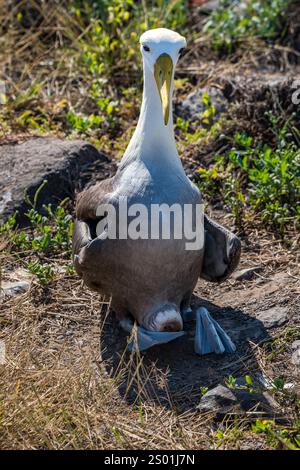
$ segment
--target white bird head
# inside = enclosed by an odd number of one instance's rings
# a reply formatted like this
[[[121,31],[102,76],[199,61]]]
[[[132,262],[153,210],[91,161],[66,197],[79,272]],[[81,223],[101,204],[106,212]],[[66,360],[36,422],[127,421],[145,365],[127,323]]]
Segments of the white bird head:
[[[165,125],[167,125],[169,119],[170,101],[170,94],[171,86],[174,75],[174,71],[179,57],[182,51],[186,46],[186,42],[185,38],[176,32],[163,28],[159,28],[145,31],[140,38],[141,51],[144,62],[144,66],[149,68],[150,71],[154,76],[161,101]]]

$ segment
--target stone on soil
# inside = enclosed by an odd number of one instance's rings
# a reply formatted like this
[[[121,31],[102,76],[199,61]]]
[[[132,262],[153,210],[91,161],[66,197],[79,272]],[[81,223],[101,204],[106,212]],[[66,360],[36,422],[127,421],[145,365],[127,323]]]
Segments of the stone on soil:
[[[252,410],[269,414],[273,414],[278,405],[274,400],[267,392],[259,393],[252,393],[246,390],[236,389],[230,389],[220,384],[218,386],[212,389],[203,395],[197,408],[200,412],[211,412],[219,414],[234,413],[242,414]]]
[[[30,286],[30,282],[26,281],[18,281],[14,282],[7,282],[3,283],[1,287],[0,294],[5,296],[14,297],[24,293],[28,290]]]
[[[257,319],[261,321],[265,327],[266,328],[272,328],[279,327],[287,323],[288,319],[288,308],[284,307],[275,306],[267,310],[263,311],[262,311],[257,314]]]
[[[291,358],[292,364],[293,364],[297,366],[300,366],[300,347],[294,351],[292,355],[292,360]]]
[[[175,111],[178,116],[182,118],[190,121],[197,120],[201,119],[203,112],[207,109],[203,102],[203,95],[204,93],[208,94],[211,100],[211,104],[215,107],[216,111],[217,118],[221,113],[225,111],[228,104],[227,100],[224,96],[222,92],[219,88],[211,87],[199,89],[191,93],[187,97],[182,103],[177,105]]]
[[[5,220],[18,209],[20,223],[28,221],[24,215],[28,207],[25,200],[25,193],[32,201],[36,191],[44,180],[48,181],[39,194],[37,207],[50,203],[56,205],[66,197],[73,197],[75,191],[78,187],[79,175],[85,168],[97,160],[106,163],[108,159],[91,145],[81,140],[68,141],[56,138],[32,138],[21,144],[5,144],[0,147],[0,222]]]
[[[240,281],[251,280],[255,275],[255,274],[261,270],[261,268],[260,266],[256,266],[258,267],[247,268],[237,271],[232,274],[232,278],[238,281]]]
[[[33,276],[25,269],[19,268],[12,272],[5,273],[9,280],[2,280],[0,287],[0,297],[15,297],[28,291],[30,287],[31,280]]]

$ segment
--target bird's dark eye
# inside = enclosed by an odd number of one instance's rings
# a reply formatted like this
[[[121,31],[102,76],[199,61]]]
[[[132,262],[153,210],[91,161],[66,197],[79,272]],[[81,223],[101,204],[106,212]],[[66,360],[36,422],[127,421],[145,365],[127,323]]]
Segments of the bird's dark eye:
[[[184,47],[180,49],[179,51],[179,55],[180,57],[183,53],[185,49]]]
[[[150,52],[150,50],[149,46],[145,45],[143,45],[143,49],[148,52]]]

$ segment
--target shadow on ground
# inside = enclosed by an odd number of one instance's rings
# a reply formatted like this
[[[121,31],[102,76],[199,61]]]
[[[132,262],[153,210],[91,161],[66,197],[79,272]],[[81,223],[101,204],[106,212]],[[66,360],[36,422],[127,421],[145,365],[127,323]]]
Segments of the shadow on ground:
[[[194,339],[195,325],[194,321],[184,324],[185,335],[167,344],[154,347],[140,354],[125,352],[128,337],[119,326],[114,316],[110,314],[103,325],[101,336],[101,355],[106,365],[106,370],[111,377],[118,375],[120,379],[119,390],[120,395],[130,403],[142,401],[153,401],[158,402],[168,408],[177,407],[180,412],[193,409],[199,402],[201,396],[200,387],[206,387],[210,388],[221,383],[231,374],[238,376],[257,372],[260,368],[255,355],[255,344],[270,338],[268,333],[263,324],[245,311],[229,308],[221,308],[214,304],[194,296],[192,303],[193,309],[201,305],[205,306],[213,316],[227,332],[236,345],[237,349],[235,353],[218,355],[214,354],[199,356],[194,352]]]

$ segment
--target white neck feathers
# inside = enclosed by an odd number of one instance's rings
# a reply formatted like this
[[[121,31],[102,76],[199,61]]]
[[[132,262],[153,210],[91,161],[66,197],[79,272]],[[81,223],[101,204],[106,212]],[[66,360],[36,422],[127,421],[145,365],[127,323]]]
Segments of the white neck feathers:
[[[172,109],[170,111],[168,125],[164,124],[163,114],[161,101],[153,73],[144,62],[144,82],[143,97],[140,115],[137,126],[129,144],[124,154],[121,165],[133,160],[140,159],[148,164],[154,163],[158,164],[161,159],[167,160],[171,159],[175,164],[180,162],[176,147],[173,128]],[[170,107],[172,108],[172,98],[174,80],[172,76],[172,83],[170,91]]]

